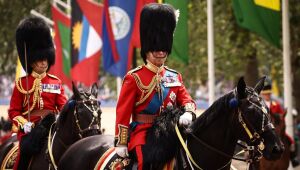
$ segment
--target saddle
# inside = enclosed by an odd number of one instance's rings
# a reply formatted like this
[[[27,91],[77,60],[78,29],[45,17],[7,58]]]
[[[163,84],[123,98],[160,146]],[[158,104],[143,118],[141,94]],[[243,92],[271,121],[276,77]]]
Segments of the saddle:
[[[0,168],[1,170],[8,169],[13,169],[13,167],[16,161],[18,153],[19,145],[18,147],[18,142],[12,142],[14,143],[10,143],[8,147],[9,148],[6,155],[5,156],[1,164],[0,163]]]
[[[117,154],[114,147],[110,148],[101,156],[101,157],[98,161],[94,169],[97,170],[116,170],[131,169],[133,163],[130,158],[123,158],[117,155]]]

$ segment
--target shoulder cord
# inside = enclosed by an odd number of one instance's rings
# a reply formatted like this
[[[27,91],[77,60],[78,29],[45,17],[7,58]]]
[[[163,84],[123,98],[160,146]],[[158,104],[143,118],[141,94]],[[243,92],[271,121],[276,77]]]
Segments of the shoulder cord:
[[[28,112],[32,111],[37,103],[38,103],[38,106],[40,106],[40,109],[43,109],[43,101],[41,97],[42,88],[41,87],[41,79],[37,78],[36,78],[33,83],[33,85],[31,89],[27,92],[22,86],[22,84],[20,80],[18,81],[16,81],[16,86],[20,93],[25,94],[29,94],[33,92],[33,103],[29,110],[26,111],[21,114],[25,115],[29,113]],[[24,107],[27,104],[29,104],[25,96],[25,101],[23,105]],[[36,102],[39,101],[41,102]]]
[[[150,95],[153,91],[159,82],[158,78],[156,77],[158,76],[154,76],[148,86],[144,85],[141,80],[138,76],[138,75],[134,73],[130,74],[133,76],[139,89],[143,92],[142,93],[140,100],[134,104],[137,106],[144,102]],[[147,93],[146,94],[146,95],[143,94]]]

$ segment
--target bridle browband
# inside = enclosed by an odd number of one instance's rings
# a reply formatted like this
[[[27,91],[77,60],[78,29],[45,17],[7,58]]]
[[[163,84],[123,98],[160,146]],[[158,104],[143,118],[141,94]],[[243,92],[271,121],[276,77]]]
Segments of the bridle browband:
[[[82,139],[84,133],[86,133],[91,130],[96,130],[99,132],[101,131],[101,127],[100,122],[101,124],[100,117],[98,120],[98,116],[101,114],[100,105],[100,104],[96,98],[92,96],[88,96],[84,94],[84,96],[88,97],[88,100],[85,99],[77,101],[75,100],[70,101],[69,103],[75,103],[73,116],[74,114],[76,124],[79,131],[78,136]],[[77,105],[79,104],[83,104],[92,114],[93,112],[93,116],[92,120],[87,128],[83,129],[81,128],[78,117]],[[50,162],[49,166],[51,164],[55,170],[57,170],[57,165],[56,165],[52,151],[52,145],[56,131],[55,131],[52,139],[52,129],[55,125],[55,122],[51,125],[48,137],[48,144],[47,144],[49,156],[50,156]],[[65,148],[66,148],[70,145],[67,145],[61,140],[59,136],[57,136],[57,137],[59,141],[63,146]],[[97,108],[94,107],[95,104],[97,104]],[[89,102],[91,105],[91,107],[88,106]],[[96,121],[97,124],[92,124]],[[100,112],[100,114],[97,113]]]
[[[228,163],[227,163],[219,169],[221,169],[227,166],[228,166],[231,161],[231,159],[242,161],[249,163],[256,161],[257,161],[261,158],[263,154],[262,152],[265,148],[263,141],[264,142],[263,138],[260,135],[266,131],[274,129],[274,125],[271,123],[267,110],[264,106],[260,107],[256,104],[251,101],[249,97],[247,97],[246,100],[256,107],[262,111],[263,115],[262,123],[262,127],[260,131],[258,132],[255,130],[251,124],[247,119],[243,118],[241,110],[237,107],[238,116],[238,120],[239,122],[242,126],[248,136],[250,140],[250,144],[254,144],[249,146],[245,145],[241,145],[239,142],[238,144],[243,147],[244,152],[245,151],[252,151],[253,154],[249,156],[250,157],[246,159],[235,157],[228,154],[219,150],[208,144],[199,138],[194,134],[193,134],[191,129],[185,129],[185,132],[189,135],[193,137],[198,142],[213,151],[225,157],[230,159]],[[176,132],[185,151],[187,153],[188,159],[190,159],[193,165],[199,169],[201,169],[199,165],[194,161],[187,147],[187,141],[186,139],[186,144],[184,143],[181,135],[179,130],[178,129],[177,124],[176,126]],[[264,125],[265,119],[266,116],[268,119],[268,121],[266,125]],[[233,93],[236,94],[236,88]],[[255,96],[257,97],[259,101],[259,99],[258,95]]]
[[[91,96],[90,96],[88,100],[82,99],[84,100],[77,101],[74,109],[74,115],[76,124],[79,131],[78,135],[79,135],[80,138],[82,138],[84,134],[92,130],[96,130],[100,132],[101,131],[100,126],[101,121],[100,123],[99,113],[97,112],[101,112],[100,107],[98,101],[98,100]],[[82,104],[92,113],[93,117],[88,127],[83,129],[82,128],[80,125],[78,117],[77,105],[80,105],[78,104]],[[97,107],[95,108],[94,106],[96,103]],[[91,107],[86,104],[91,104]],[[97,124],[94,124],[95,120]]]

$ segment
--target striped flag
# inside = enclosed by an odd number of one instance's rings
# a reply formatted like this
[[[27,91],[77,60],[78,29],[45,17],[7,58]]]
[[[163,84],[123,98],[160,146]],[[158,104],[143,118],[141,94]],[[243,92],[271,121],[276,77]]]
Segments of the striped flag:
[[[94,2],[86,0],[74,0],[71,2],[72,8],[71,35],[71,71],[72,79],[83,83],[88,86],[92,84],[98,80],[99,76],[99,72],[100,58],[102,46],[102,38],[100,37],[102,29],[102,18],[103,6]]]

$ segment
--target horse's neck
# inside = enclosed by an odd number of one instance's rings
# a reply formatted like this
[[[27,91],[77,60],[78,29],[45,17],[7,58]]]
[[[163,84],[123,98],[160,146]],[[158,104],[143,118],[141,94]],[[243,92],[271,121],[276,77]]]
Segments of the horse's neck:
[[[236,130],[235,123],[232,123],[237,120],[233,120],[233,113],[225,113],[223,114],[219,114],[218,118],[213,121],[203,129],[201,129],[195,134],[199,139],[205,143],[205,144],[200,144],[199,140],[193,137],[189,137],[188,146],[195,157],[197,163],[198,162],[205,167],[202,169],[206,169],[211,167],[211,160],[219,160],[214,163],[216,168],[220,168],[230,161],[230,158],[224,156],[209,148],[210,147],[214,148],[219,151],[228,155],[232,156],[238,139],[235,130]],[[203,146],[206,144],[210,146]]]

